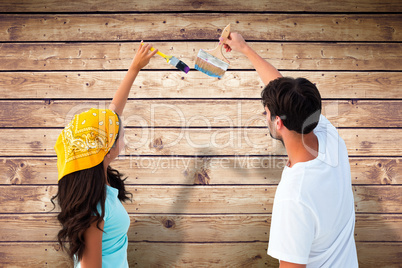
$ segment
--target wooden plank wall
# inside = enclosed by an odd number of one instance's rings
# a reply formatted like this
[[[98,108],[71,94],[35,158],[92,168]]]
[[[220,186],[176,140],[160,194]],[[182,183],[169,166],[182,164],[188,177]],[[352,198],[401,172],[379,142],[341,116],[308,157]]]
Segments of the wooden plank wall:
[[[134,195],[133,202],[125,205],[132,219],[129,234],[129,267],[277,267],[278,262],[266,255],[273,198],[286,158],[286,151],[267,134],[259,96],[263,85],[247,60],[237,52],[229,54],[230,68],[221,80],[211,78],[193,69],[198,50],[216,47],[220,31],[230,22],[234,31],[240,32],[256,51],[282,71],[285,76],[306,77],[316,83],[324,99],[324,113],[338,129],[349,150],[357,217],[355,234],[360,267],[400,267],[402,239],[401,157],[402,7],[400,0],[377,1],[373,0],[338,1],[306,0],[283,1],[279,0],[220,1],[206,0],[149,1],[135,0],[96,1],[26,0],[0,0],[0,267],[67,267],[71,265],[55,241],[58,225],[49,198],[56,193],[57,175],[54,143],[62,128],[76,113],[92,107],[106,107],[130,63],[140,40],[151,42],[163,52],[177,56],[193,68],[187,75],[171,67],[156,56],[135,81],[123,118],[126,128],[127,149],[113,165],[127,175],[128,188]]]

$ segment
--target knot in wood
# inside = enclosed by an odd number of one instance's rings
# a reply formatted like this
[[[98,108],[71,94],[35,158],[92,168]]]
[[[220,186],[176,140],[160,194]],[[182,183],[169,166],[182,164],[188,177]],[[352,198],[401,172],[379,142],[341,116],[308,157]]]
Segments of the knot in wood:
[[[353,105],[357,105],[358,103],[358,99],[351,99],[351,104]]]
[[[156,138],[158,139],[155,139],[151,145],[154,148],[158,150],[164,149],[163,148],[163,142],[161,138]]]
[[[15,177],[11,179],[10,182],[12,185],[21,184],[21,181],[19,177]]]
[[[167,219],[163,221],[163,223],[164,227],[168,228],[172,228],[175,224],[174,220]]]
[[[199,9],[202,5],[203,3],[200,1],[195,1],[191,3],[191,4],[194,9]]]
[[[55,244],[54,247],[55,251],[59,251],[61,248],[59,244]]]
[[[259,254],[255,256],[252,258],[255,260],[259,259],[262,259],[261,255]]]
[[[385,184],[388,185],[392,184],[392,179],[388,177],[384,177],[381,181],[381,184]]]

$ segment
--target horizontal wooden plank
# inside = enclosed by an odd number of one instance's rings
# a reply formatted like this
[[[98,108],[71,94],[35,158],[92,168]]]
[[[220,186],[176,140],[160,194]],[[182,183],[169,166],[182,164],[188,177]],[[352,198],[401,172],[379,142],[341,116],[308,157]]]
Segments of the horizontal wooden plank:
[[[125,183],[133,185],[141,184],[158,185],[196,185],[200,184],[221,185],[244,185],[251,184],[255,185],[278,184],[287,159],[286,157],[273,157],[268,156],[256,157],[247,156],[223,157],[196,157],[192,158],[174,157],[157,157],[133,156],[131,157],[121,157],[112,163],[112,166],[128,177]],[[11,185],[29,184],[34,185],[56,184],[57,173],[56,158],[43,158],[0,158],[0,184]],[[377,185],[382,184],[402,184],[402,167],[400,158],[386,158],[382,157],[374,158],[354,157],[349,159],[351,168],[351,180],[354,185],[365,184]]]
[[[145,213],[190,214],[241,213],[270,213],[272,208],[272,204],[276,189],[276,186],[148,186],[127,186],[128,191],[133,193],[133,202],[124,204],[129,213]],[[57,186],[0,186],[2,194],[0,197],[0,213],[19,213],[48,212],[52,210],[53,206],[50,202],[51,196],[55,195],[57,191]],[[402,197],[400,194],[401,186],[353,186],[356,206],[356,212],[365,213],[402,213],[401,205]]]
[[[197,242],[201,243],[222,242],[267,242],[269,238],[269,231],[271,219],[271,215],[248,214],[242,215],[151,215],[130,214],[131,224],[128,233],[129,242]],[[0,218],[0,241],[16,242],[43,241],[51,242],[56,241],[57,232],[61,229],[55,215],[17,215],[3,214]],[[357,242],[365,241],[374,242],[402,242],[402,216],[391,214],[356,214],[355,238]]]
[[[159,242],[233,242],[268,241],[268,237],[270,220],[270,216],[254,215],[227,215],[207,216],[193,215],[189,216],[165,215],[131,215],[131,223],[128,234],[129,241],[134,242],[148,241]],[[0,241],[16,242],[27,241],[56,241],[56,236],[59,229],[59,224],[55,216],[41,215],[1,215],[0,222],[4,228],[0,229]]]
[[[247,186],[231,187],[214,186],[208,187],[170,186],[128,186],[127,189],[134,195],[132,203],[126,203],[125,206],[129,213],[178,213],[199,214],[222,213],[268,213],[271,209],[276,187]],[[0,186],[1,192],[4,193],[0,197],[0,213],[41,212],[49,212],[54,208],[49,199],[57,193],[57,186],[51,186],[40,187],[34,186]],[[57,207],[54,211],[58,211]]]
[[[197,157],[193,158],[173,157],[152,157],[140,156],[122,157],[115,161],[111,165],[128,177],[126,183],[134,185],[139,184],[187,185],[202,184],[219,185],[278,184],[287,159],[286,157],[263,156],[259,157],[244,156],[226,157]],[[57,173],[56,158],[4,158],[0,160],[0,184],[12,185],[27,184],[36,184],[43,185],[56,183]],[[382,184],[402,184],[402,167],[400,158],[386,158],[382,157],[374,158],[354,157],[349,159],[351,168],[351,180],[354,185],[365,184],[377,185]]]
[[[375,213],[380,212],[399,213],[399,211],[402,211],[398,206],[400,207],[402,201],[401,190],[398,186],[383,186],[384,188],[378,188],[379,186],[353,186],[355,200],[356,212],[362,213],[371,212]],[[385,208],[383,206],[388,204],[392,206]],[[395,204],[399,203],[399,205]]]
[[[159,213],[168,210],[172,213],[234,213],[262,213],[271,212],[274,195],[276,190],[276,186],[231,186],[222,186],[200,187],[202,188],[184,186],[180,187],[165,187],[141,186],[130,186],[130,190],[134,194],[133,203],[126,205],[127,210],[131,212],[146,213]],[[400,186],[353,186],[357,212],[368,213],[401,213],[402,209],[400,205],[402,201],[401,190]],[[173,196],[177,197],[174,199],[170,198]]]
[[[402,219],[401,215],[372,215],[356,214],[355,235],[355,240],[359,242],[366,241],[402,241],[402,225],[401,223]]]
[[[372,158],[368,159],[362,158],[349,158],[350,162],[351,170],[352,184],[401,184],[402,166],[400,162],[399,158]]]
[[[141,243],[129,244],[129,256],[133,256],[134,263],[133,267],[159,267],[163,266],[176,267],[279,267],[279,261],[267,255],[267,243],[263,242],[250,243],[208,244],[153,243]],[[399,267],[402,260],[400,249],[401,243],[363,243],[356,244],[358,252],[359,266],[371,268],[384,267]],[[131,268],[132,263],[129,262]]]
[[[128,177],[125,183],[134,185],[139,184],[188,185],[201,184],[221,185],[268,184],[276,184],[279,182],[283,168],[287,160],[281,157],[197,157],[193,158],[171,157],[152,157],[135,156],[131,157],[119,157],[119,160],[113,162],[112,166]],[[56,158],[4,158],[0,160],[0,184],[55,184],[57,176]],[[390,183],[397,183],[399,179],[392,168],[393,173],[388,175],[392,179],[386,180]],[[395,160],[389,159],[389,161],[380,161],[385,166],[400,167],[394,164]],[[379,178],[371,178],[374,180],[382,178],[384,172],[377,172]],[[354,181],[359,181],[363,178],[360,177]]]
[[[221,79],[212,78],[196,71],[191,71],[186,75],[180,72],[172,71],[142,71],[136,79],[129,96],[131,98],[259,98],[264,85],[255,71],[227,71]],[[126,72],[122,71],[107,72],[91,71],[87,72],[0,72],[0,99],[35,98],[69,98],[111,98],[122,80]],[[322,98],[374,98],[378,99],[387,98],[401,98],[400,86],[402,82],[402,72],[327,72],[313,71],[309,72],[297,71],[282,71],[282,76],[299,77],[304,77],[315,83],[320,91]]]
[[[218,155],[259,154],[276,154],[285,155],[285,150],[280,142],[269,138],[267,129],[198,129],[194,128],[188,129],[166,129],[136,128],[132,129],[126,128],[125,133],[125,137],[126,145],[122,152],[123,155]],[[21,156],[34,155],[55,155],[54,145],[62,129],[21,129],[16,133],[14,129],[2,129],[0,132],[0,147],[5,148],[0,152],[0,156],[8,156],[17,155]]]
[[[371,268],[380,267],[388,267],[395,268],[399,267],[402,262],[402,257],[400,253],[400,249],[402,245],[402,243],[357,243],[356,247],[358,256],[359,263],[359,267],[373,267]]]
[[[377,156],[389,156],[393,155],[396,156],[400,155],[400,150],[391,149],[391,146],[401,148],[398,146],[402,145],[402,141],[395,140],[395,135],[394,138],[388,136],[393,131],[390,129],[340,129],[339,132],[340,137],[345,141],[348,151],[349,155],[364,156],[372,155],[373,154]],[[395,131],[399,133],[399,129]],[[383,151],[381,154],[381,149]]]
[[[128,261],[130,267],[246,267],[279,267],[279,262],[266,254],[267,246],[267,242],[243,243],[217,243],[211,244],[189,243],[152,243],[141,242],[137,243],[129,243],[128,250]],[[41,267],[73,267],[72,263],[69,263],[64,254],[60,252],[56,243],[0,243],[0,256],[7,256],[2,263],[10,267],[30,267],[34,268]],[[362,242],[356,243],[359,263],[360,267],[374,268],[381,267],[398,267],[402,260],[400,252],[401,243],[379,243]]]
[[[249,42],[250,46],[254,49],[265,59],[279,69],[294,70],[351,70],[362,71],[367,70],[371,71],[378,70],[382,71],[401,70],[401,57],[402,43],[291,43]],[[130,66],[133,57],[138,46],[138,42],[108,43],[0,43],[0,70],[48,70],[91,70],[126,69]],[[210,49],[216,46],[218,42],[153,42],[154,47],[165,53],[175,56],[184,62],[191,68],[195,67],[195,62],[199,49]],[[253,69],[252,65],[245,56],[236,52],[224,54],[230,61],[229,69]],[[146,68],[151,69],[176,69],[157,55]],[[197,71],[194,77],[206,83],[212,79],[202,73]],[[143,85],[154,89],[159,83],[152,80]],[[166,87],[174,86],[169,78],[164,78],[162,81]],[[237,85],[241,80],[232,78],[232,85]],[[108,79],[114,76],[113,72],[103,78]],[[180,77],[188,77],[182,72],[178,71]],[[376,83],[386,83],[383,77]],[[55,88],[57,85],[47,85],[46,88]],[[258,86],[259,81],[252,84]],[[199,80],[196,84],[203,83]],[[216,78],[211,81],[219,80]]]
[[[129,243],[128,252],[128,261],[130,267],[273,267],[277,266],[278,261],[266,255],[267,243],[234,243],[204,244],[162,243]],[[23,243],[5,243],[0,245],[0,255],[8,256],[3,263],[8,267],[37,267],[73,267],[71,263],[67,263],[63,254],[53,249],[58,245],[54,243],[35,243],[31,244]],[[152,257],[149,255],[152,250]]]
[[[209,11],[220,12],[224,11],[259,12],[266,12],[270,11],[281,12],[293,12],[297,11],[308,12],[392,12],[402,12],[402,9],[399,0],[376,1],[370,0],[356,0],[352,2],[347,0],[326,2],[318,0],[294,0],[290,6],[287,1],[273,0],[248,0],[247,2],[240,0],[231,0],[229,5],[227,1],[221,1],[205,0],[201,1],[193,0],[177,0],[168,4],[162,0],[147,1],[137,0],[120,0],[111,2],[106,0],[96,0],[84,1],[72,0],[67,2],[60,0],[24,1],[16,1],[0,0],[0,9],[4,12],[103,12],[156,12],[177,11],[175,12],[197,11]]]
[[[26,267],[38,268],[41,267],[69,268],[73,268],[72,262],[71,262],[66,254],[62,252],[60,247],[61,246],[54,242],[52,243],[0,243],[0,248],[1,264],[7,267],[19,268]]]
[[[126,145],[121,154],[131,157],[141,155],[179,156],[184,155],[193,156],[228,155],[232,156],[241,155],[285,155],[286,151],[281,142],[270,138],[266,128],[192,128],[186,129],[174,128],[125,128],[125,141]],[[55,156],[54,146],[61,129],[17,129],[0,129],[0,156]],[[339,129],[340,136],[345,142],[350,156],[401,156],[402,141],[394,138],[399,135],[399,129]]]
[[[53,187],[49,186],[43,187],[38,186],[32,187],[26,186],[25,189],[9,186],[7,187],[3,187],[2,192],[0,199],[4,204],[8,203],[9,207],[4,210],[0,209],[1,213],[28,212],[32,212],[36,213],[41,212],[49,212],[54,208],[50,201],[50,198],[57,193],[57,189]],[[23,205],[26,208],[22,208]],[[23,191],[25,190],[25,192],[20,192]],[[51,190],[52,192],[48,191]]]
[[[2,214],[0,217],[0,222],[2,226],[0,233],[0,241],[16,242],[33,241],[57,241],[57,234],[60,229],[60,225],[57,219],[55,214],[39,215],[34,215]]]
[[[308,14],[240,14],[229,14],[206,13],[202,14],[192,13],[184,13],[176,14],[167,13],[158,15],[152,14],[41,14],[0,14],[0,41],[98,41],[161,40],[171,39],[178,40],[197,39],[195,40],[218,39],[223,28],[228,24],[232,24],[232,31],[241,32],[247,40],[327,41],[372,41],[376,42],[389,41],[402,41],[402,16],[398,14],[340,14],[316,14],[312,16]]]
[[[121,118],[125,126],[161,127],[267,127],[266,118],[261,100],[140,100],[128,101],[128,104]],[[103,108],[109,106],[110,101],[46,101],[0,101],[0,127],[64,127],[76,114],[91,108]],[[402,127],[402,101],[376,101],[354,100],[348,101],[340,100],[323,101],[323,114],[337,127]]]

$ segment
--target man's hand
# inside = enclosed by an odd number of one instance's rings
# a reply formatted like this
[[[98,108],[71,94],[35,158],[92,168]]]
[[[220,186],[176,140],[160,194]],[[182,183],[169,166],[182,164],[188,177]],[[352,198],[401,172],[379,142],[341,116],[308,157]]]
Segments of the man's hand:
[[[264,84],[267,85],[271,81],[277,78],[282,76],[277,69],[268,62],[259,56],[246,42],[240,34],[236,33],[230,33],[228,38],[220,38],[220,42],[224,44],[224,49],[225,47],[227,53],[233,50],[239,52],[243,54],[250,60],[257,72]]]
[[[232,50],[245,54],[248,47],[248,46],[244,39],[240,34],[236,33],[230,33],[228,37],[229,38],[226,38],[220,37],[220,43],[221,41],[224,45],[225,50],[226,48],[226,52],[231,52]]]

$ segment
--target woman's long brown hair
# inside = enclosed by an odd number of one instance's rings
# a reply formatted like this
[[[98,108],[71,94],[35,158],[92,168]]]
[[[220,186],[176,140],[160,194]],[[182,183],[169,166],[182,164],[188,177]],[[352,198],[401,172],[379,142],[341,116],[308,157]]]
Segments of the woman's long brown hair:
[[[69,174],[59,180],[58,187],[58,193],[50,199],[55,207],[54,200],[57,200],[61,210],[57,217],[61,225],[61,229],[58,233],[57,237],[62,249],[66,251],[72,260],[75,255],[81,260],[85,247],[84,233],[90,226],[93,222],[97,222],[97,229],[103,231],[99,226],[103,219],[105,210],[106,190],[104,167],[103,162],[94,167]],[[123,175],[109,166],[107,170],[108,181],[111,186],[119,190],[118,197],[120,201],[125,201],[130,200],[130,194],[125,189]],[[99,203],[101,208],[101,214],[97,209]]]

